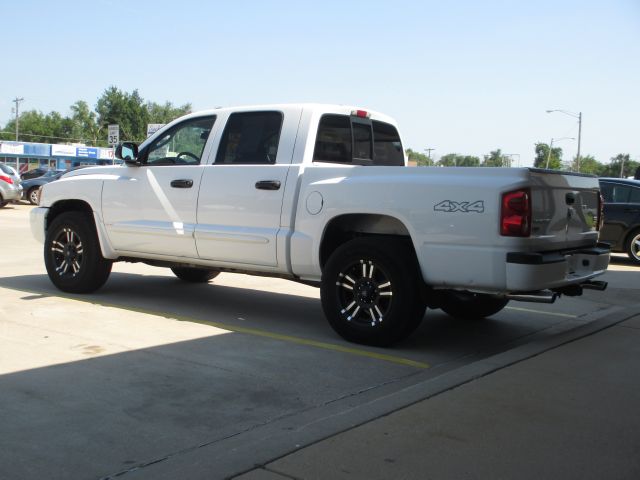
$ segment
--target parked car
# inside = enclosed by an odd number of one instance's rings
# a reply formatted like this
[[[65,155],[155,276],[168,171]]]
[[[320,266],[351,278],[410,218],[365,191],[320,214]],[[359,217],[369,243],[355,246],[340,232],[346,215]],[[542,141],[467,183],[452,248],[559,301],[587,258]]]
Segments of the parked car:
[[[48,167],[37,167],[39,168],[32,169],[27,171],[22,174],[21,173],[21,178],[23,181],[26,180],[39,177],[52,170]]]
[[[631,179],[605,178],[599,178],[600,186],[604,201],[604,224],[600,232],[600,241],[610,243],[614,252],[625,252],[634,263],[640,264],[640,181]]]
[[[34,205],[38,205],[39,192],[42,185],[59,179],[67,171],[48,170],[45,174],[38,177],[29,179],[22,182],[22,198]]]
[[[23,190],[19,176],[16,173],[14,169],[4,164],[0,163],[0,208],[6,206],[11,201],[20,200]]]

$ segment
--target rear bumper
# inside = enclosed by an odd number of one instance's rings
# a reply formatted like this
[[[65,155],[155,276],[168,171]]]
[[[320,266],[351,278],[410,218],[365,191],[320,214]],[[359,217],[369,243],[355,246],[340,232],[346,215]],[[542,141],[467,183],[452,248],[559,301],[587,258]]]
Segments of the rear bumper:
[[[534,253],[524,252],[512,252],[507,254],[506,281],[507,290],[513,292],[523,292],[557,288],[585,282],[605,272],[608,266],[610,257],[609,244],[598,244],[596,247],[555,252]]]
[[[10,188],[2,189],[1,195],[4,201],[19,201],[22,196],[23,189],[21,185],[17,185],[19,186],[14,186]]]

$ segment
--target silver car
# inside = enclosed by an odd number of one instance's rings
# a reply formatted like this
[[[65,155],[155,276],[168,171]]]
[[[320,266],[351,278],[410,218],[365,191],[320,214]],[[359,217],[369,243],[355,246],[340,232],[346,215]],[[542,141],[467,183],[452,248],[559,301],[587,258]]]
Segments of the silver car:
[[[21,183],[20,177],[14,169],[0,162],[0,208],[4,207],[11,201],[17,201],[21,199],[23,189]]]

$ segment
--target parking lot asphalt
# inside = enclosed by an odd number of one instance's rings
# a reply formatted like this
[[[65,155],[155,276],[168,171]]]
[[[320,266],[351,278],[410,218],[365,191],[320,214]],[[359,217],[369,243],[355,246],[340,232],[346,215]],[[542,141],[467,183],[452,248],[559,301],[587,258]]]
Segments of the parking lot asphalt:
[[[637,282],[639,269],[619,256],[604,279],[611,283],[607,292],[587,292],[583,297],[563,298],[552,305],[514,303],[490,319],[474,322],[456,322],[440,311],[429,311],[415,335],[391,350],[352,345],[337,337],[323,317],[316,289],[284,280],[223,273],[208,285],[184,284],[167,270],[138,264],[115,263],[112,276],[102,290],[90,295],[66,295],[54,288],[45,274],[41,245],[31,238],[28,223],[29,206],[22,204],[0,210],[0,478],[227,478],[266,464],[293,451],[381,417],[474,378],[546,351],[604,322],[631,317],[638,305]],[[252,474],[271,475],[267,469]]]

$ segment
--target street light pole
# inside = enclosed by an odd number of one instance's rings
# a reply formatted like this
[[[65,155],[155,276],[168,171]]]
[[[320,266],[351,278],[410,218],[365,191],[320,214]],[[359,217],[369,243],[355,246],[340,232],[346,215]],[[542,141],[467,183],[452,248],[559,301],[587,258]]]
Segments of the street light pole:
[[[578,119],[579,128],[578,137],[578,142],[576,162],[576,169],[579,173],[580,169],[580,162],[581,140],[581,134],[582,116],[582,112],[576,113],[563,110],[559,109],[555,109],[551,110],[546,110],[546,113],[560,112],[566,115],[571,116]]]
[[[549,146],[549,150],[548,154],[545,168],[548,169],[549,167],[550,158],[554,141],[569,140],[575,140],[575,138],[571,137],[561,137],[559,138],[551,138],[551,140]]]
[[[577,155],[576,162],[576,168],[577,172],[580,172],[580,158],[581,138],[581,134],[582,116],[582,112],[579,112],[578,119],[579,126],[578,139]]]
[[[545,169],[548,169],[549,167],[549,163],[552,150],[553,146],[554,139],[552,137],[549,145],[549,149],[546,164]]]

